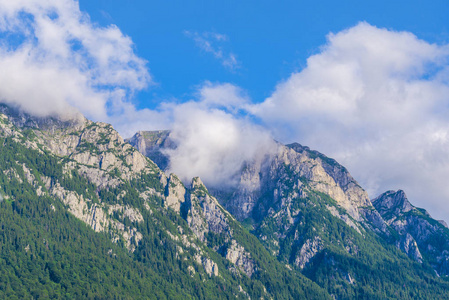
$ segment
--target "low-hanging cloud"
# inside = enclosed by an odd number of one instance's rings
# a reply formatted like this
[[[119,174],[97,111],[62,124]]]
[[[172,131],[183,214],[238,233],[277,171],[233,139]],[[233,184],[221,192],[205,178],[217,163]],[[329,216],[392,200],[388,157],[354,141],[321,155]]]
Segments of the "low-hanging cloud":
[[[187,102],[177,106],[173,109],[174,123],[170,137],[179,146],[175,149],[166,151],[170,158],[170,171],[180,175],[183,180],[187,181],[196,176],[200,176],[207,185],[224,187],[236,184],[239,179],[237,175],[244,163],[264,158],[266,154],[274,153],[277,146],[266,130],[252,123],[250,119],[238,113],[240,107],[247,105],[248,100],[236,86],[229,84],[215,84],[207,83],[199,90],[199,100]]]
[[[413,203],[428,208],[435,216],[447,219],[449,194],[446,181],[449,176],[449,92],[448,69],[449,49],[447,45],[430,44],[407,32],[399,32],[378,28],[365,23],[361,23],[356,26],[327,37],[327,44],[322,47],[319,53],[310,57],[305,68],[278,85],[274,93],[262,103],[252,107],[251,111],[262,119],[273,131],[275,136],[285,141],[296,140],[335,158],[347,167],[373,197],[388,189],[404,189]]]

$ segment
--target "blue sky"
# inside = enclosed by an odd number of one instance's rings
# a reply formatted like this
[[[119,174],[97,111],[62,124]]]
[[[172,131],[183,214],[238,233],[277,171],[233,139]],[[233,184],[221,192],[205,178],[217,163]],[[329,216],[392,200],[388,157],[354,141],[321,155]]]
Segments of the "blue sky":
[[[169,153],[172,164],[170,170],[187,182],[194,176],[200,176],[207,185],[231,183],[243,162],[274,152],[273,139],[284,143],[299,142],[336,159],[346,167],[372,198],[387,190],[403,189],[415,205],[429,209],[433,216],[449,221],[449,190],[447,183],[449,170],[449,1],[196,1],[86,0],[0,0],[0,101],[20,108],[33,115],[72,118],[80,113],[93,120],[111,123],[125,138],[140,130],[170,129],[178,149]]]
[[[116,24],[124,34],[130,36],[135,44],[136,53],[147,60],[150,71],[156,84],[138,95],[139,107],[153,107],[162,99],[173,97],[180,99],[189,99],[197,86],[206,80],[214,82],[229,82],[240,86],[249,94],[253,101],[261,102],[272,93],[277,83],[287,78],[294,71],[298,71],[304,67],[309,56],[318,52],[320,47],[326,42],[325,36],[331,32],[335,33],[355,25],[361,21],[366,21],[372,25],[400,31],[410,31],[420,38],[432,43],[447,43],[449,39],[449,3],[443,0],[429,1],[254,1],[170,1],[80,0],[81,10],[88,12],[93,21],[103,25]],[[236,57],[239,65],[236,69],[230,70],[221,64],[220,60],[196,46],[194,41],[185,34],[185,30],[199,33],[216,33],[226,35],[229,40],[218,45],[227,53],[233,53]]]

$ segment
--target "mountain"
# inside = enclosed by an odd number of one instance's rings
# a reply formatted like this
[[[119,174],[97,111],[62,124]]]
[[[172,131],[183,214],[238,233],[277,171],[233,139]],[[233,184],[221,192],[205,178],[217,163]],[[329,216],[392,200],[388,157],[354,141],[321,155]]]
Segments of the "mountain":
[[[406,252],[397,241],[397,231],[384,216],[385,211],[374,206],[367,194],[345,168],[332,159],[318,152],[296,143],[289,145],[278,145],[278,152],[262,161],[247,162],[238,174],[239,182],[234,188],[217,186],[209,187],[209,190],[228,211],[254,234],[269,252],[281,262],[302,273],[324,288],[336,298],[344,298],[367,297],[371,299],[388,297],[399,298],[419,298],[424,289],[433,294],[435,287],[428,286],[428,282],[439,281],[432,269],[435,265],[428,259],[421,260],[410,259],[399,250]],[[164,147],[152,148],[152,133],[140,133],[140,137],[136,135],[129,141],[135,145],[136,141],[146,138],[145,148],[139,148],[142,152],[164,157]],[[446,283],[442,281],[442,285],[438,288],[442,294],[447,293]],[[164,135],[164,141],[171,141],[167,131]],[[443,236],[442,241],[449,241],[448,236]],[[171,149],[177,146],[170,142]],[[404,292],[404,287],[413,289]],[[165,160],[169,163],[169,157],[165,156]]]
[[[168,157],[161,152],[165,149],[172,149],[176,147],[175,143],[169,138],[170,131],[166,130],[159,131],[140,131],[135,134],[132,138],[124,140],[134,146],[138,151],[144,155],[149,158],[159,166],[163,170],[167,169],[169,162]]]
[[[449,230],[447,224],[443,221],[434,220],[426,210],[417,208],[410,203],[402,190],[397,191],[388,191],[382,194],[373,200],[373,204],[380,213],[389,226],[394,229],[395,242],[399,248],[407,254],[411,258],[421,263],[425,262],[431,265],[434,270],[441,276],[449,276]]]
[[[81,116],[74,120],[35,117],[0,104],[0,223],[0,263],[3,274],[0,279],[0,298],[153,299],[346,299],[356,298],[377,299],[440,299],[449,297],[449,286],[443,271],[437,276],[433,268],[441,266],[432,262],[423,249],[421,262],[399,250],[402,232],[384,215],[387,210],[398,215],[393,205],[378,208],[342,165],[324,155],[298,144],[278,145],[278,152],[260,161],[248,162],[243,166],[236,187],[206,186],[197,176],[184,184],[175,174],[167,174],[141,151],[156,161],[165,169],[171,163],[163,150],[176,148],[167,131],[140,132],[127,142],[109,124],[92,122]],[[430,238],[421,244],[416,237],[418,247],[433,245],[443,256],[444,250]],[[408,226],[406,231],[414,237],[413,226]],[[429,225],[436,225],[428,216]],[[445,235],[435,235],[444,240]]]
[[[63,121],[53,118],[35,118],[5,106],[0,106],[0,141],[2,148],[0,155],[0,205],[2,229],[0,236],[2,276],[0,287],[0,298],[64,298],[133,299],[137,298],[164,299],[187,298],[204,299],[252,298],[281,299],[330,299],[328,293],[299,272],[290,270],[276,259],[211,196],[198,177],[187,187],[174,175],[167,176],[150,160],[124,141],[109,124],[91,122],[82,117],[77,120]]]

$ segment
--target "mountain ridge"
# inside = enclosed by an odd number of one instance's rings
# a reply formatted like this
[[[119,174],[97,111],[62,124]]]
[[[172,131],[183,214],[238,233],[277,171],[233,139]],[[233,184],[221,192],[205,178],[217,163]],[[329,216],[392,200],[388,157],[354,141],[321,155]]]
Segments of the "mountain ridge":
[[[284,146],[269,161],[247,162],[240,176],[240,186],[253,186],[245,190],[222,191],[204,185],[200,178],[193,178],[187,186],[174,174],[166,174],[152,161],[130,145],[108,124],[94,122],[81,118],[75,123],[29,116],[2,106],[0,117],[0,137],[4,150],[0,154],[0,194],[3,200],[0,204],[10,217],[15,214],[19,220],[41,202],[46,211],[70,218],[71,227],[86,226],[89,238],[96,240],[89,230],[101,237],[102,252],[79,250],[81,258],[92,254],[99,262],[116,257],[134,268],[125,268],[132,279],[136,270],[146,270],[137,282],[142,286],[150,286],[152,280],[162,283],[157,296],[124,288],[128,295],[161,298],[187,297],[202,299],[240,298],[293,299],[399,298],[442,297],[448,295],[449,285],[433,274],[424,255],[422,264],[410,259],[391,243],[395,233],[379,214],[363,190],[342,165],[299,144]],[[73,264],[69,255],[62,261],[46,261],[42,251],[48,251],[45,243],[37,252],[42,271],[40,289],[56,297],[65,290],[61,284],[69,275],[62,265]],[[154,154],[176,145],[170,143],[168,131],[159,131],[153,138],[154,143],[141,143],[140,151],[152,144]],[[28,253],[33,247],[23,244],[19,247],[0,236],[2,247],[14,249],[21,260],[32,266]],[[78,297],[101,297],[105,291],[94,282],[85,294],[77,292]],[[50,213],[33,215],[43,225],[53,218]],[[23,234],[15,239],[28,239],[33,245],[43,243],[37,239]],[[17,188],[21,183],[29,189],[25,197]],[[22,296],[34,293],[24,282]],[[0,281],[0,292],[15,295],[11,289],[3,289]],[[11,272],[8,278],[15,282],[20,279]],[[75,269],[83,279],[91,275]],[[109,270],[114,278],[123,278],[115,271]],[[111,288],[111,298],[121,290]],[[9,261],[7,257],[0,257],[0,264]],[[55,231],[67,225],[56,223]],[[46,227],[36,227],[40,235]],[[7,221],[3,226],[12,227]],[[101,274],[106,271],[96,268]],[[81,285],[75,278],[74,283]]]
[[[395,244],[410,257],[416,261],[421,262],[425,259],[430,263],[435,271],[439,275],[449,275],[449,242],[447,238],[449,235],[449,230],[446,224],[440,221],[432,219],[430,215],[426,210],[415,207],[408,200],[404,191],[400,190],[396,191],[388,191],[380,195],[373,200],[374,205],[389,225],[395,230],[398,237]]]
[[[269,163],[248,162],[242,169],[240,182],[237,188],[225,190],[210,187],[211,193],[217,197],[226,209],[249,228],[272,254],[282,261],[296,266],[306,274],[313,268],[321,268],[316,263],[322,253],[332,249],[330,255],[339,255],[340,250],[335,249],[335,244],[343,245],[341,249],[353,256],[358,256],[361,247],[352,241],[370,234],[371,248],[383,248],[392,245],[408,255],[410,252],[394,240],[397,233],[383,218],[366,193],[344,167],[334,160],[297,142],[286,146],[280,145],[280,151],[270,158]],[[318,203],[323,209],[319,214],[326,214],[339,220],[357,233],[350,240],[339,238],[326,241],[326,236],[312,234],[309,239],[300,237],[310,235],[301,227],[301,212],[307,204],[316,206]],[[353,284],[357,275],[339,271],[343,281]],[[413,259],[422,265],[430,264],[428,259]],[[298,199],[305,199],[302,208],[297,206]],[[163,147],[155,150],[164,156]],[[335,235],[333,231],[327,231],[327,235]],[[316,231],[316,227],[312,226],[311,230]],[[321,223],[315,225],[322,228]],[[310,273],[309,278],[315,276]],[[449,236],[444,236],[447,241]],[[295,227],[299,228],[292,232]]]
[[[233,227],[233,232],[239,232],[237,237],[227,236],[221,237],[214,222],[208,213],[212,208],[217,213],[221,210],[198,179],[194,180],[192,186],[187,188],[173,175],[168,177],[151,161],[125,142],[109,124],[92,122],[85,119],[75,126],[47,127],[50,131],[43,130],[37,122],[15,122],[20,128],[8,120],[17,117],[1,114],[0,133],[5,149],[17,149],[9,168],[3,168],[3,176],[32,186],[35,192],[27,198],[49,197],[55,201],[60,201],[67,211],[99,234],[106,234],[112,242],[123,246],[138,264],[157,264],[157,269],[172,268],[177,275],[175,284],[194,286],[199,284],[205,292],[190,292],[192,297],[209,298],[225,298],[231,295],[244,298],[252,297],[303,298],[308,294],[317,299],[328,298],[323,290],[299,273],[290,272],[267,253],[259,250],[256,254],[247,249],[255,249],[253,244],[241,245],[249,236],[229,214],[223,215]],[[8,185],[2,185],[4,197],[14,205],[23,201],[8,190]],[[206,291],[212,290],[212,286],[223,291],[223,295],[215,295]],[[291,288],[282,283],[289,278],[296,282]],[[39,119],[41,123],[52,125],[54,120]],[[152,240],[158,241],[159,247],[154,248]],[[273,285],[272,289],[266,289],[267,284]],[[169,291],[165,288],[160,292],[165,293]],[[188,201],[189,206],[181,205]],[[178,212],[176,201],[180,204]],[[37,158],[42,155],[42,162]],[[276,271],[268,272],[267,268]],[[50,170],[48,164],[54,166]],[[26,156],[21,155],[26,150]],[[156,262],[161,257],[163,261]],[[254,265],[249,269],[248,264]]]

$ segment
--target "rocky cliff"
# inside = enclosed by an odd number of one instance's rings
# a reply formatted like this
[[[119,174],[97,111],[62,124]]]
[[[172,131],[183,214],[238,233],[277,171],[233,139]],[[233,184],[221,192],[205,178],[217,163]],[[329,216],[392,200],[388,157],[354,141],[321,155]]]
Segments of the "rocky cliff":
[[[169,138],[170,131],[166,130],[162,130],[158,131],[141,131],[137,132],[134,136],[125,140],[132,145],[141,153],[149,158],[159,166],[164,171],[168,166],[169,160],[167,156],[163,152],[164,149],[171,149],[176,146],[173,141]]]
[[[388,191],[382,194],[373,200],[373,204],[385,220],[396,232],[397,236],[395,241],[396,245],[410,257],[415,260],[421,263],[425,261],[431,265],[439,275],[449,275],[449,230],[443,222],[432,219],[426,210],[414,207],[408,200],[403,190],[396,191]]]

